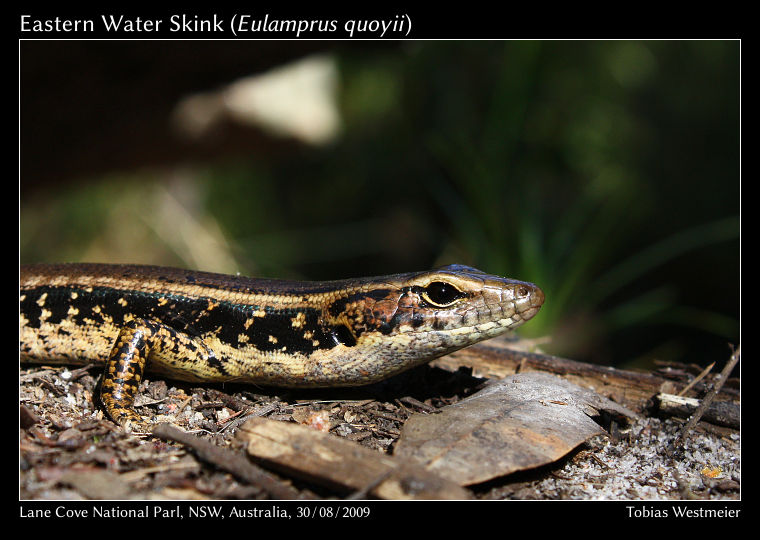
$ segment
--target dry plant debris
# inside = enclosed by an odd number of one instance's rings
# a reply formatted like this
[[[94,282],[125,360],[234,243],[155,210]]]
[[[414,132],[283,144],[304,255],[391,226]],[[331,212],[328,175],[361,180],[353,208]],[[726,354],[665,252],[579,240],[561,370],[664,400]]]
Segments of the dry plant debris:
[[[475,394],[443,409],[436,415],[415,414],[406,422],[394,454],[423,464],[427,469],[462,485],[476,484],[519,471],[534,468],[556,461],[590,438],[604,431],[591,417],[600,415],[602,411],[627,419],[635,419],[635,413],[588,390],[581,388],[555,376],[543,373],[526,373],[513,375],[490,384]]]
[[[388,499],[468,499],[472,495],[455,483],[444,479],[407,460],[381,455],[354,442],[325,434],[316,429],[296,424],[256,418],[245,423],[238,432],[238,438],[246,445],[248,453],[257,460],[265,462],[278,470],[345,492],[360,491],[372,496]]]
[[[363,463],[399,462],[400,437],[411,416],[433,418],[482,389],[486,381],[471,376],[472,370],[423,366],[388,382],[364,388],[327,391],[288,391],[229,385],[199,387],[160,379],[143,381],[137,405],[140,414],[177,425],[190,439],[178,444],[175,439],[129,433],[108,422],[94,400],[100,370],[94,367],[71,370],[61,367],[36,366],[20,370],[20,499],[217,499],[328,498],[338,497],[371,498],[384,496],[379,488],[387,478],[384,473],[369,475],[352,484],[319,482],[273,470],[265,471],[272,484],[222,465],[232,454],[249,459],[236,436],[251,419],[265,419],[290,427],[308,426],[309,434],[350,443],[366,456]],[[461,491],[461,498],[584,499],[737,499],[740,495],[739,431],[700,421],[672,456],[666,452],[684,426],[683,419],[657,417],[642,398],[648,386],[641,386],[625,404],[641,415],[629,426],[620,418],[607,418],[602,426],[610,435],[578,438],[580,446],[549,464],[478,482]],[[669,377],[677,386],[660,390],[674,393],[697,375],[686,370],[670,370]],[[566,406],[566,399],[555,396],[540,407],[551,413]],[[223,453],[200,456],[198,440],[218,448]],[[730,379],[715,401],[723,401],[737,393]],[[712,383],[710,374],[689,392],[699,398],[700,385]],[[495,354],[487,354],[490,370],[495,364]],[[617,393],[596,389],[604,395],[617,397]],[[469,351],[469,359],[477,358],[477,351]]]

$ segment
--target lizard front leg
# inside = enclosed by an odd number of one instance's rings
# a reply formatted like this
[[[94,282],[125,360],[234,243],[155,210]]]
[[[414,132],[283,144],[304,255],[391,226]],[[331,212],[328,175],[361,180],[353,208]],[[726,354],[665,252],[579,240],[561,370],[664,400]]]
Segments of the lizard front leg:
[[[118,424],[124,425],[128,422],[143,429],[149,425],[134,409],[134,402],[146,365],[150,362],[151,370],[160,373],[166,373],[183,380],[201,380],[194,371],[205,367],[213,355],[201,338],[188,335],[162,323],[143,319],[135,319],[121,328],[106,363],[102,381],[100,398],[108,415]]]
[[[107,360],[102,381],[100,399],[107,413],[116,423],[123,425],[129,422],[135,425],[144,425],[147,423],[134,411],[134,401],[139,387],[150,350],[155,344],[161,324],[142,319],[138,319],[122,327]]]

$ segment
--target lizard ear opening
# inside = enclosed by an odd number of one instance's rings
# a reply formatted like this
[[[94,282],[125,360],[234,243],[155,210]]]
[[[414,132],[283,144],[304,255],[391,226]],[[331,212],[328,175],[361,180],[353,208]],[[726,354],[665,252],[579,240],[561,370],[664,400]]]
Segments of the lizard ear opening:
[[[348,347],[352,347],[356,345],[357,341],[350,329],[345,325],[338,325],[332,328],[331,333],[332,337],[337,344],[341,344]]]

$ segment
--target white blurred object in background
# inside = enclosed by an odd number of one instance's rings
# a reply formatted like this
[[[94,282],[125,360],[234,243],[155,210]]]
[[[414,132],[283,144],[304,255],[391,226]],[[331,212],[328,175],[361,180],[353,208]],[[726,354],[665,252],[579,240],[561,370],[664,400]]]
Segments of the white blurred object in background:
[[[192,95],[181,100],[174,112],[175,124],[184,136],[195,139],[206,136],[216,124],[225,119],[258,127],[274,136],[291,137],[312,145],[324,144],[334,139],[340,131],[341,121],[337,105],[338,69],[333,57],[322,55],[305,58],[260,74],[238,80],[219,91]]]

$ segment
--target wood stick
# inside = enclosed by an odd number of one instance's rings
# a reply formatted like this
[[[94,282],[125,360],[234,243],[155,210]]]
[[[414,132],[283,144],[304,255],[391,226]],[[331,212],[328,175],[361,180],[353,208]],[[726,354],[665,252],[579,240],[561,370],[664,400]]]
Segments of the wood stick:
[[[740,359],[740,346],[738,346],[722,371],[713,383],[713,387],[703,399],[701,403],[695,412],[681,430],[679,434],[669,447],[667,451],[672,452],[676,446],[682,444],[687,434],[696,424],[713,401],[730,374]]]
[[[664,393],[660,393],[655,396],[654,401],[657,413],[668,416],[673,416],[681,418],[689,418],[699,407],[701,403],[699,399]],[[720,401],[714,402],[704,411],[703,419],[711,424],[728,427],[735,429],[740,428],[740,405],[732,401]]]
[[[715,364],[715,362],[710,363],[704,370],[688,384],[676,395],[683,396],[695,385],[700,381],[711,371]]]
[[[480,344],[474,345],[433,361],[432,365],[450,371],[455,371],[461,367],[470,367],[473,371],[473,376],[500,379],[517,372],[543,371],[559,375],[571,382],[583,387],[592,389],[632,409],[638,410],[655,394],[659,393],[664,383],[673,383],[679,390],[683,384],[652,373],[637,372],[581,362],[560,357],[509,349],[509,343],[504,344],[498,340],[491,340]],[[721,398],[737,400],[739,396],[737,389],[726,387],[721,390]]]
[[[277,499],[299,499],[303,498],[297,490],[285,484],[269,473],[249,461],[247,457],[216,445],[210,442],[176,428],[167,423],[156,425],[152,432],[154,436],[167,440],[171,440],[190,447],[198,457],[220,468],[249,483],[260,487]]]
[[[471,493],[453,481],[442,478],[414,461],[381,454],[352,441],[297,424],[261,418],[252,418],[238,430],[236,437],[247,444],[248,453],[256,459],[287,474],[337,490],[352,493],[354,498],[377,497],[387,499],[448,499],[459,500],[472,498]]]

